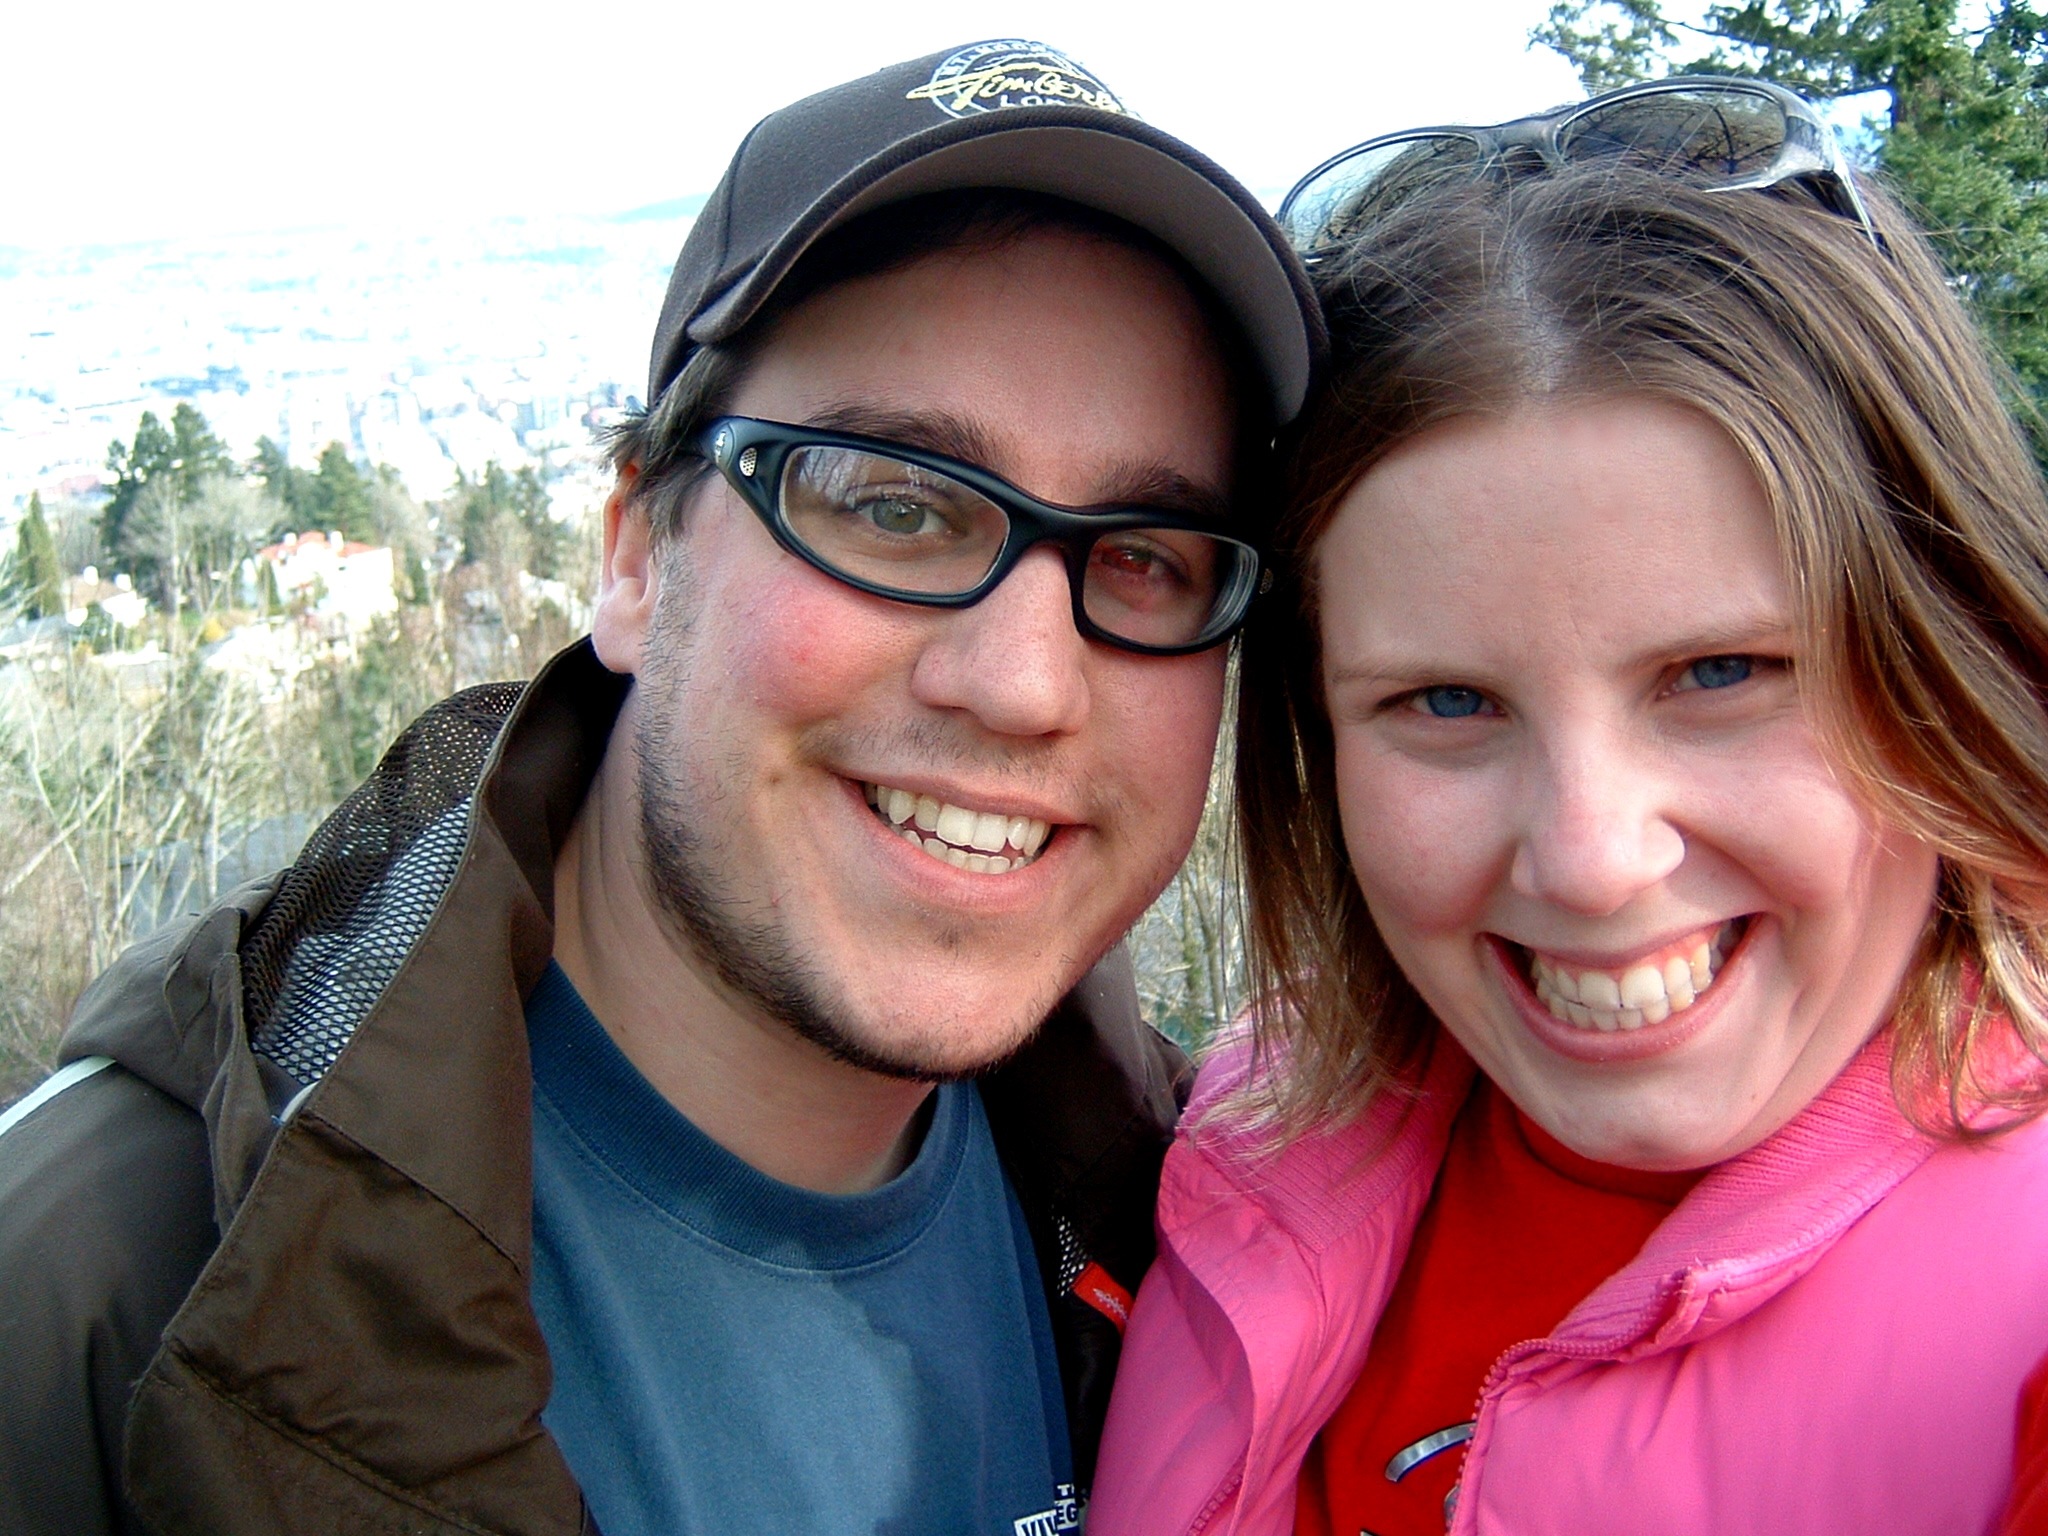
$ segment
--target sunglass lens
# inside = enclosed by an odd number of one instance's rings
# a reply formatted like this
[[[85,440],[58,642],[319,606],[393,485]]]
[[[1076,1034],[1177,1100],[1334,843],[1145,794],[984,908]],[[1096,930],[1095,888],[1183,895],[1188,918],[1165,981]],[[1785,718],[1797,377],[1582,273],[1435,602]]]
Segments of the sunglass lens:
[[[1387,213],[1415,191],[1450,179],[1467,180],[1482,160],[1483,148],[1475,138],[1463,133],[1426,133],[1370,142],[1312,175],[1292,191],[1281,209],[1280,222],[1294,244],[1305,252],[1339,242]]]
[[[939,472],[868,451],[834,446],[806,446],[791,451],[784,467],[780,498],[783,521],[795,538],[830,569],[875,587],[922,596],[955,596],[972,590],[991,570],[1005,542],[1009,522],[1002,510],[977,491]]]
[[[1212,639],[1238,622],[1253,594],[1258,562],[1250,548],[1235,541],[1183,529],[1136,528],[1106,534],[1090,548],[1083,586],[1083,606],[1090,621],[1105,633],[1142,646],[1168,648],[1196,645]]]
[[[1777,166],[1789,136],[1785,106],[1769,95],[1738,89],[1680,89],[1629,97],[1582,113],[1559,127],[1558,151],[1569,161],[1624,156],[1657,172],[1707,185],[1732,185],[1765,176]]]

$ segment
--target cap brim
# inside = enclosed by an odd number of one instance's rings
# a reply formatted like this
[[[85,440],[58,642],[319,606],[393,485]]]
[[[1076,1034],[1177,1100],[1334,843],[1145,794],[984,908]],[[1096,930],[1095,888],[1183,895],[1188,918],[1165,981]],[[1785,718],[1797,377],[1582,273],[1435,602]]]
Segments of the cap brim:
[[[1156,236],[1185,259],[1237,321],[1266,375],[1277,422],[1291,421],[1301,408],[1321,345],[1314,300],[1276,225],[1247,193],[1235,198],[1220,182],[1230,178],[1186,146],[1134,118],[1059,107],[1011,109],[952,121],[900,144],[841,178],[788,230],[740,282],[705,306],[688,327],[689,341],[701,345],[728,339],[746,324],[808,247],[834,227],[875,208],[927,193],[970,188],[1010,188],[1056,196],[1122,219]]]

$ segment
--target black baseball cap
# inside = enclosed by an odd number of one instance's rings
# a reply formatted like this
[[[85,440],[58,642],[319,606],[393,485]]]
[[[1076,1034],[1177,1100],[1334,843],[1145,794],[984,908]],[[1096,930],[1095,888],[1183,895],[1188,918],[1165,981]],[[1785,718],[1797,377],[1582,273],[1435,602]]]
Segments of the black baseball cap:
[[[692,228],[672,271],[652,350],[648,402],[652,406],[697,348],[740,333],[807,249],[829,230],[874,208],[923,194],[959,189],[1008,188],[1048,194],[1124,220],[1152,234],[1183,258],[1237,323],[1266,378],[1276,419],[1283,424],[1297,415],[1327,340],[1306,272],[1275,222],[1240,182],[1189,146],[1135,118],[1096,77],[1059,51],[1034,42],[1011,39],[975,43],[902,63],[803,99],[766,117],[749,132]]]

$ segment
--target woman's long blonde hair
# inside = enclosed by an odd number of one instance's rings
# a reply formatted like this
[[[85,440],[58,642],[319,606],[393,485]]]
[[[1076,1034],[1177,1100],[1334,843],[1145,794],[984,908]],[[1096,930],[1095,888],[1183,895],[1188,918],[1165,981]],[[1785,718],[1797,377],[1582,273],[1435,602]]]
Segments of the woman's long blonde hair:
[[[1932,1132],[1967,1137],[2048,1107],[2048,571],[2048,497],[1992,362],[1920,234],[1881,192],[1868,197],[1887,249],[1795,189],[1715,194],[1627,167],[1593,167],[1537,178],[1477,181],[1421,192],[1321,264],[1317,277],[1333,334],[1333,367],[1294,444],[1290,494],[1276,536],[1279,588],[1244,637],[1238,705],[1237,831],[1248,886],[1257,1045],[1253,1105],[1292,1130],[1348,1116],[1419,1068],[1436,1026],[1374,929],[1345,851],[1321,681],[1312,551],[1347,492],[1391,449],[1442,421],[1541,403],[1644,394],[1688,405],[1718,423],[1744,451],[1772,507],[1798,605],[1801,689],[1829,760],[1878,816],[1925,839],[1942,857],[1939,903],[1895,1012],[1895,1083],[1905,1111]]]

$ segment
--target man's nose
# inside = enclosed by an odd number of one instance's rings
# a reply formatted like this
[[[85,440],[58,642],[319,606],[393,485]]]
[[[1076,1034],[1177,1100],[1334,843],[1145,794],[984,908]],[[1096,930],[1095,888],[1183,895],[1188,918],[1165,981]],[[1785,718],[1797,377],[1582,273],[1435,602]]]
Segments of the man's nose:
[[[1509,876],[1515,891],[1589,917],[1610,915],[1673,873],[1686,857],[1685,837],[1671,816],[1670,787],[1657,762],[1654,748],[1623,731],[1583,724],[1555,734],[1538,748],[1523,794],[1522,822]]]
[[[944,613],[921,652],[911,678],[913,695],[931,707],[965,710],[993,733],[1018,736],[1061,734],[1079,730],[1088,717],[1090,702],[1086,665],[1088,645],[1075,628],[1069,579],[1060,551],[1048,545],[1028,551],[990,595],[971,607]]]

